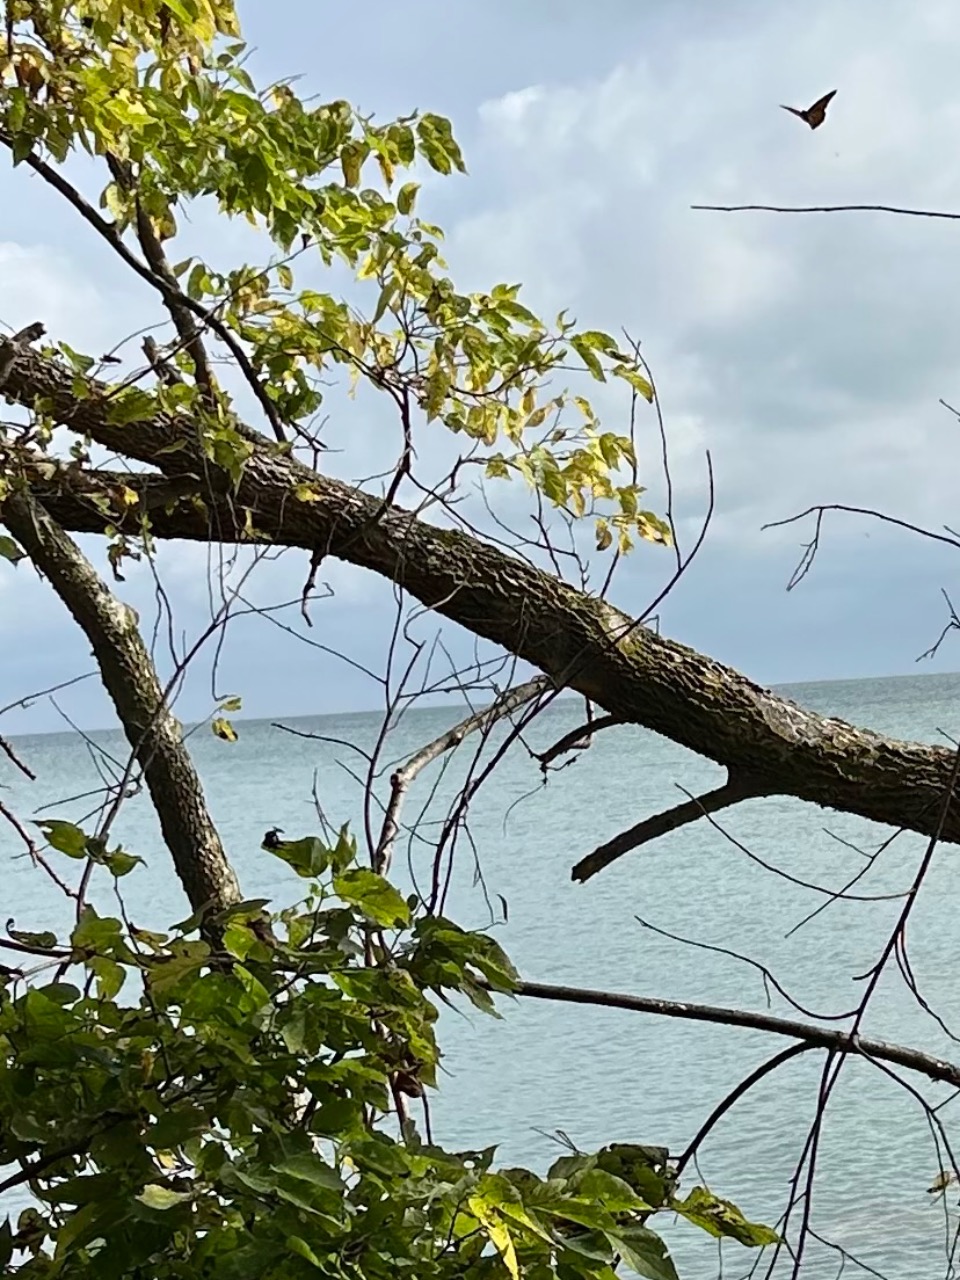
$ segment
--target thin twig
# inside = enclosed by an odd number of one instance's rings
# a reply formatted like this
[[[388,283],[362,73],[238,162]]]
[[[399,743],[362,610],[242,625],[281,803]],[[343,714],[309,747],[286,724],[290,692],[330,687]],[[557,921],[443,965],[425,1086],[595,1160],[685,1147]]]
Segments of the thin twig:
[[[168,304],[172,302],[189,310],[220,337],[236,360],[270,424],[276,438],[281,443],[287,441],[283,425],[275,405],[257,375],[245,351],[228,327],[209,309],[204,307],[143,263],[126,245],[115,225],[104,219],[60,173],[31,152],[23,161],[64,197],[101,236],[133,271],[160,293]],[[11,148],[13,139],[4,131],[0,131],[0,142]]]
[[[569,751],[588,745],[597,731],[624,723],[618,715],[608,714],[590,720],[565,734],[544,752],[535,753],[535,757],[540,764],[542,772],[546,774],[550,764],[560,756]]]
[[[801,1041],[780,1052],[757,1068],[740,1082],[714,1109],[677,1160],[676,1173],[679,1178],[687,1164],[719,1121],[746,1092],[762,1079],[790,1059],[818,1047],[805,1041]]]
[[[731,205],[732,206],[694,204],[690,206],[692,210],[729,212],[758,211],[781,213],[827,213],[850,212],[880,212],[913,217],[952,220],[960,220],[960,213],[917,209],[879,204],[860,204],[817,206],[780,206],[757,204]]]
[[[496,722],[547,690],[551,684],[548,678],[541,676],[501,694],[492,705],[466,718],[412,755],[403,766],[391,775],[391,794],[376,851],[375,866],[381,874],[387,875],[399,829],[399,817],[404,798],[410,785],[421,771],[441,755],[457,747],[469,735],[476,731],[489,729]]]
[[[12,746],[4,737],[0,736],[0,748],[7,756],[17,769],[18,768],[30,781],[36,781],[36,776],[33,772],[24,762],[20,760]]]

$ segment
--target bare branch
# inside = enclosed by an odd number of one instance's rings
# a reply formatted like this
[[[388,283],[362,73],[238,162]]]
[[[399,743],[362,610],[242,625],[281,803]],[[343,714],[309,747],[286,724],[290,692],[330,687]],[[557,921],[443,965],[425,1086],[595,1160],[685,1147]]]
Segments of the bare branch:
[[[551,688],[549,680],[541,676],[501,694],[492,705],[466,718],[412,755],[391,777],[391,794],[375,856],[375,867],[382,874],[386,874],[390,864],[399,827],[400,812],[408,788],[422,770],[444,753],[457,747],[469,735],[479,730],[487,730],[495,723]]]
[[[32,781],[36,781],[36,776],[30,768],[22,761],[18,757],[12,746],[4,737],[0,736],[0,749],[10,760],[26,777]]]
[[[542,772],[546,774],[551,763],[562,755],[570,751],[582,749],[590,745],[593,735],[602,729],[623,723],[616,715],[606,715],[589,721],[565,734],[545,751],[534,756],[540,764]]]
[[[859,204],[820,206],[779,206],[758,204],[733,205],[729,206],[695,204],[690,206],[692,210],[729,212],[760,211],[780,213],[802,213],[877,212],[923,218],[953,220],[960,220],[960,213],[917,209],[879,204]]]
[[[960,1066],[913,1048],[862,1036],[844,1030],[828,1028],[767,1014],[717,1006],[686,1003],[605,991],[521,981],[512,994],[535,999],[621,1009],[650,1014],[762,1031],[799,1040],[810,1046],[897,1064],[939,1082],[960,1086]]]
[[[801,1041],[780,1052],[745,1077],[714,1109],[677,1160],[676,1173],[678,1178],[718,1122],[749,1089],[788,1060],[818,1047],[806,1041]]]
[[[571,871],[571,878],[582,883],[630,851],[673,830],[749,798],[769,794],[760,782],[755,783],[741,778],[732,777],[728,782],[713,790],[693,798],[644,820],[596,849],[577,863]]]

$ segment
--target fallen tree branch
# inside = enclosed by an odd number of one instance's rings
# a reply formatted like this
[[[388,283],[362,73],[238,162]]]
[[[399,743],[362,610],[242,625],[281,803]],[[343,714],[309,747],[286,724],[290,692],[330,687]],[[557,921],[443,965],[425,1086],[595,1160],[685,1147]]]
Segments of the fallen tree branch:
[[[131,610],[111,594],[77,546],[27,490],[12,491],[0,505],[0,517],[51,585],[87,637],[128,740],[140,764],[181,883],[195,911],[220,911],[240,899],[239,887],[206,806],[202,788],[179,727],[165,701],[157,675]]]
[[[960,1066],[912,1048],[839,1030],[767,1014],[717,1006],[695,1004],[596,990],[521,981],[514,989],[513,994],[533,999],[622,1009],[644,1013],[762,1031],[795,1039],[810,1046],[896,1064],[940,1082],[960,1087]]]
[[[763,788],[740,779],[731,779],[720,787],[681,803],[644,820],[610,840],[579,861],[572,870],[571,878],[582,883],[630,851],[673,830],[749,798],[766,794]]]
[[[755,683],[733,669],[640,625],[615,607],[466,533],[435,527],[348,484],[313,471],[248,428],[243,433],[254,446],[235,493],[180,499],[150,512],[155,537],[292,546],[334,555],[397,583],[427,607],[496,644],[623,721],[640,724],[721,765],[769,795],[787,795],[930,836],[953,768],[950,749],[890,738],[802,708]],[[202,463],[193,457],[181,420],[165,416],[119,425],[109,423],[101,385],[91,381],[83,398],[73,395],[75,375],[29,350],[19,349],[2,392],[25,406],[44,396],[61,423],[128,457],[177,475]],[[110,524],[136,534],[141,526],[136,504],[126,512],[103,512],[94,500],[121,482],[147,502],[160,478],[87,469],[72,476],[64,470],[50,480],[35,480],[33,490],[59,524],[75,532],[104,532]],[[943,834],[945,841],[960,844],[960,806],[954,806]],[[295,497],[302,484],[309,485],[309,502]]]

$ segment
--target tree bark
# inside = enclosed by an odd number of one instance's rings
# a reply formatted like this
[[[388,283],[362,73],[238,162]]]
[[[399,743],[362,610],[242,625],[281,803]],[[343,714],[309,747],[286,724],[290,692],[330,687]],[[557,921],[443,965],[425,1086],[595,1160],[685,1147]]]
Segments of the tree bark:
[[[206,541],[267,542],[335,556],[398,583],[429,608],[506,649],[625,721],[642,725],[726,767],[733,779],[751,781],[757,794],[787,795],[927,835],[932,835],[953,764],[953,750],[893,739],[803,709],[713,659],[640,626],[612,605],[581,592],[552,575],[462,532],[440,529],[343,482],[316,473],[249,428],[244,431],[254,448],[235,495],[216,494],[198,478],[209,465],[199,454],[190,420],[165,417],[118,427],[108,422],[98,383],[80,400],[73,393],[73,376],[30,350],[20,350],[7,374],[3,394],[26,406],[42,396],[61,422],[132,459],[155,466],[164,477],[100,471],[66,472],[34,486],[34,492],[56,519],[74,532],[101,532],[110,521],[93,500],[120,483],[139,491],[157,537]],[[942,838],[960,843],[960,806],[952,806]],[[134,507],[124,519],[125,528],[135,529],[139,518]],[[308,484],[312,501],[299,501],[294,490]]]
[[[194,911],[218,911],[241,899],[239,886],[208,811],[201,785],[178,725],[166,703],[154,665],[139,632],[133,611],[114,597],[74,542],[28,492],[13,492],[0,506],[0,517],[40,571],[46,577],[88,639],[126,736],[140,764],[177,872]]]

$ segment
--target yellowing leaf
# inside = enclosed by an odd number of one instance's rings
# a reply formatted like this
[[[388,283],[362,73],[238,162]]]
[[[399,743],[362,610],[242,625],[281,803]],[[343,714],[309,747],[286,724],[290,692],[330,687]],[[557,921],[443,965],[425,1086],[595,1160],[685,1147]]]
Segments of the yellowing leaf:
[[[636,370],[621,364],[614,367],[613,374],[623,379],[647,401],[652,404],[654,397],[653,388],[649,381]]]
[[[212,721],[211,726],[213,734],[222,740],[230,742],[235,742],[238,738],[236,731],[230,722],[222,717],[217,717]]]
[[[179,1193],[158,1184],[148,1184],[136,1198],[147,1207],[157,1210],[165,1211],[178,1204],[191,1199],[190,1193]]]
[[[468,1199],[468,1208],[481,1224],[488,1238],[500,1254],[505,1266],[514,1280],[520,1280],[520,1272],[515,1249],[509,1230],[499,1215],[480,1196],[473,1196]]]
[[[340,153],[341,166],[345,183],[348,188],[355,188],[359,183],[362,164],[365,157],[365,148],[359,142],[351,141],[343,146]]]
[[[406,216],[410,215],[413,210],[419,188],[419,184],[414,182],[410,182],[403,185],[398,193],[396,202],[398,211],[401,215]]]

